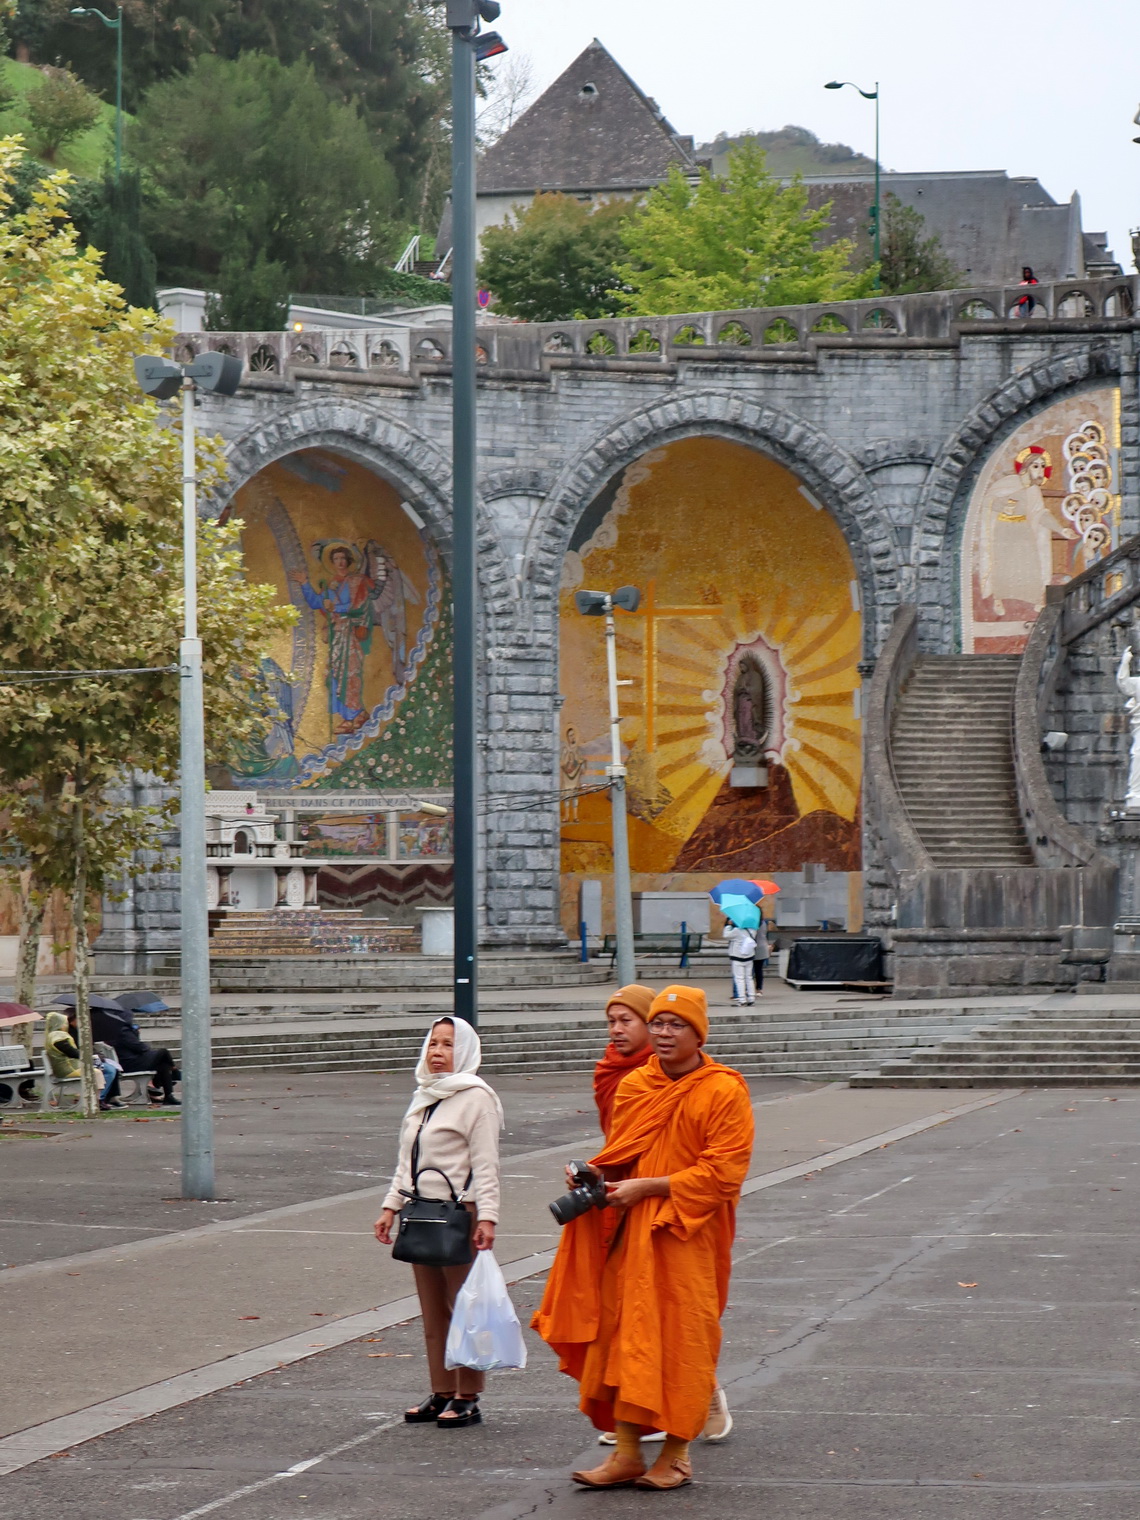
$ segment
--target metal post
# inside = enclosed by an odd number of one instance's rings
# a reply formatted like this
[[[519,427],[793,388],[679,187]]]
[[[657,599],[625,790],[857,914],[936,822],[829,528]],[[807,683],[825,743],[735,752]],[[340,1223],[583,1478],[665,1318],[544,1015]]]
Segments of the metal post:
[[[475,47],[461,29],[452,29],[452,179],[453,265],[452,269],[453,479],[452,563],[454,624],[453,641],[454,732],[453,741],[454,833],[454,1014],[477,1027],[477,969],[478,931],[476,794],[477,784],[477,584],[475,514],[476,443]]]
[[[116,85],[116,118],[115,131],[116,141],[115,164],[115,178],[117,184],[120,180],[122,168],[122,124],[123,116],[122,105],[123,83],[123,8],[121,4],[117,7],[117,62]]]
[[[879,93],[880,89],[879,81],[876,81],[874,98],[875,104],[875,206],[874,255],[876,270],[874,285],[876,292],[881,289],[881,209],[880,186],[880,105]]]
[[[197,517],[194,402],[194,381],[186,377],[182,385],[184,608],[184,635],[180,647],[181,685],[181,951],[182,1197],[209,1200],[215,1197],[205,816],[205,786],[202,646],[198,634],[196,549]]]
[[[612,598],[607,593],[605,601],[607,670],[609,693],[612,761],[606,770],[611,782],[613,872],[615,906],[616,960],[619,985],[625,986],[635,981],[636,974],[634,951],[632,907],[626,805],[626,769],[623,762],[618,705],[615,624]]]

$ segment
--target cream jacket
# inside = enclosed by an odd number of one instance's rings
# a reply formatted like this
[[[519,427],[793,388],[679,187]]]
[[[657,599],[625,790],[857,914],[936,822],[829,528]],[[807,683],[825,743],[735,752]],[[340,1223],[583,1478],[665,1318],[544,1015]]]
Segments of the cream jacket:
[[[450,1180],[456,1193],[462,1193],[469,1171],[474,1175],[467,1197],[475,1199],[478,1219],[498,1223],[500,1203],[499,1146],[499,1113],[492,1095],[483,1088],[469,1088],[442,1100],[420,1132],[426,1109],[406,1118],[401,1129],[399,1162],[383,1207],[398,1211],[406,1201],[399,1189],[411,1189],[411,1153],[416,1134],[420,1131],[419,1167],[422,1173],[420,1189],[423,1196],[440,1198],[449,1196],[446,1184],[438,1172],[423,1172],[426,1167],[438,1167]]]

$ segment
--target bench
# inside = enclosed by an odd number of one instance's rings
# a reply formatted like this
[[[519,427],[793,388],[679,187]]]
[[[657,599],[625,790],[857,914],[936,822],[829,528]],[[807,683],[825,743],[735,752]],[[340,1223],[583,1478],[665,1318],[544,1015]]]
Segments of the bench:
[[[62,1109],[64,1092],[66,1092],[75,1099],[74,1106],[78,1106],[82,1099],[82,1081],[79,1076],[68,1078],[59,1078],[52,1073],[47,1054],[43,1054],[41,1065],[41,1087],[42,1091],[41,1106],[44,1111],[54,1106]]]
[[[699,931],[676,932],[634,933],[634,953],[665,955],[678,954],[678,967],[687,967],[689,955],[699,954],[702,948],[704,933]],[[611,970],[615,964],[617,951],[617,935],[608,933],[604,938],[602,954],[610,956]]]
[[[16,1105],[21,1101],[20,1087],[34,1076],[33,1065],[23,1045],[0,1045],[0,1107]]]
[[[80,1077],[59,1078],[52,1075],[46,1054],[43,1059],[40,1075],[43,1089],[43,1106],[45,1110],[52,1106],[62,1107],[62,1098],[65,1092],[74,1097],[77,1105],[81,1100],[82,1082]],[[120,1076],[120,1086],[121,1100],[132,1106],[150,1108],[148,1087],[155,1074],[153,1070],[122,1072]],[[4,1078],[0,1072],[0,1082]],[[130,1097],[124,1095],[129,1091]]]

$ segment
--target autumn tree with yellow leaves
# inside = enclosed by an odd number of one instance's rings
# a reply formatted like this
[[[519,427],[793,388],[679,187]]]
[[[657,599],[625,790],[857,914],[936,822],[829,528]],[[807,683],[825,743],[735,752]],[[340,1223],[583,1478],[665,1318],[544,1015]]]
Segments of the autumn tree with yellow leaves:
[[[162,351],[171,331],[153,312],[127,306],[120,288],[102,277],[100,253],[80,248],[67,211],[67,173],[43,180],[26,212],[13,213],[11,185],[23,151],[18,139],[0,139],[0,814],[5,818],[8,852],[20,859],[22,911],[18,1001],[31,998],[43,905],[53,889],[62,888],[72,897],[78,977],[86,984],[86,898],[139,869],[140,852],[157,849],[171,824],[167,809],[134,805],[128,781],[133,772],[171,783],[177,776],[179,732],[178,654],[182,612],[180,432],[176,415],[163,418],[136,387],[133,356]],[[259,662],[274,633],[295,615],[276,606],[273,587],[250,584],[242,574],[238,524],[202,523],[199,546],[200,627],[204,645],[206,717],[217,760],[226,761],[231,746],[261,734],[273,709],[259,682]],[[199,471],[207,490],[219,483],[223,466],[219,440],[200,446]],[[85,985],[77,988],[85,1069],[91,1071]],[[95,670],[139,673],[76,678],[65,673]]]

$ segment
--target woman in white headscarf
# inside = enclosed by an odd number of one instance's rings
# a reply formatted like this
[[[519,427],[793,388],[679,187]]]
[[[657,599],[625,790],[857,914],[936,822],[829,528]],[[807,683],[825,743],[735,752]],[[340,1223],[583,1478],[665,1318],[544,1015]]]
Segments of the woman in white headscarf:
[[[437,1019],[427,1034],[416,1069],[417,1087],[402,1124],[398,1165],[375,1228],[376,1240],[390,1246],[396,1216],[403,1201],[400,1189],[412,1190],[411,1156],[418,1135],[421,1196],[449,1197],[445,1176],[475,1217],[472,1245],[479,1251],[493,1247],[500,1202],[499,1135],[504,1111],[494,1090],[476,1074],[482,1058],[479,1037],[467,1022]],[[444,1351],[456,1295],[467,1275],[470,1266],[438,1267],[413,1265],[421,1305],[432,1392],[419,1406],[404,1412],[407,1423],[434,1423],[441,1428],[456,1428],[482,1422],[478,1399],[484,1385],[484,1374],[471,1368],[446,1369]]]

